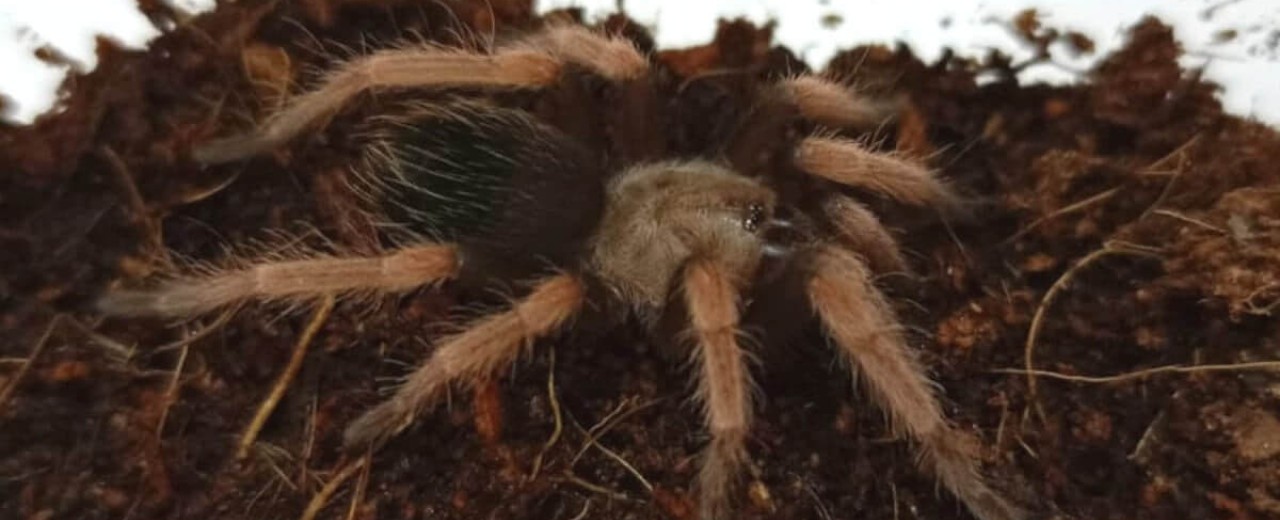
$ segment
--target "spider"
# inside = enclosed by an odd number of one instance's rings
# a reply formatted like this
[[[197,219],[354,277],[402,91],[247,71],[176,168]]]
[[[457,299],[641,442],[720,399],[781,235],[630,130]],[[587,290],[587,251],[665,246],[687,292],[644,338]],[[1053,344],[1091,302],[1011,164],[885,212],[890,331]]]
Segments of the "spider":
[[[486,52],[421,47],[381,50],[338,66],[318,84],[244,135],[214,140],[194,150],[194,158],[207,164],[242,160],[284,146],[370,91],[421,89],[471,93],[527,91],[557,102],[561,116],[595,95],[601,120],[544,119],[473,95],[421,101],[367,122],[366,161],[353,180],[379,219],[414,236],[371,256],[319,254],[174,275],[149,287],[110,291],[98,303],[104,313],[122,316],[191,317],[247,300],[305,303],[321,297],[403,293],[446,281],[472,287],[519,287],[524,297],[446,338],[391,396],[347,426],[342,440],[350,450],[380,446],[441,402],[450,386],[487,380],[510,364],[535,340],[554,335],[588,308],[615,320],[635,320],[657,337],[676,321],[693,359],[696,392],[709,434],[696,484],[701,519],[729,518],[745,464],[754,405],[750,358],[740,332],[759,316],[802,308],[822,326],[839,356],[891,418],[893,425],[920,445],[919,463],[981,520],[1014,520],[1026,514],[984,482],[970,436],[948,423],[930,380],[900,331],[901,325],[872,276],[905,269],[895,240],[872,211],[849,192],[869,192],[913,206],[942,207],[956,203],[948,187],[918,163],[869,150],[857,142],[806,128],[872,125],[883,111],[838,83],[811,74],[785,78],[761,89],[721,149],[691,160],[665,157],[668,139],[660,76],[650,73],[650,59],[629,40],[574,25],[554,25]],[[597,79],[600,89],[569,88],[582,77]],[[604,140],[602,150],[583,144]]]

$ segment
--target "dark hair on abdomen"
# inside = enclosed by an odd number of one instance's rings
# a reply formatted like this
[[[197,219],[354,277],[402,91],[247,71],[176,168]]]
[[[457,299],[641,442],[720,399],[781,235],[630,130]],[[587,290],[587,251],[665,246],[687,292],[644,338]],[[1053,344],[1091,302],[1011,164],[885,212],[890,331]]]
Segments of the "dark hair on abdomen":
[[[382,212],[396,225],[434,240],[458,243],[463,261],[463,282],[482,273],[485,278],[525,278],[552,268],[570,268],[601,218],[604,201],[604,176],[597,157],[575,141],[524,112],[471,101],[456,100],[440,105],[414,108],[405,115],[378,119],[375,133],[379,142],[366,180]]]

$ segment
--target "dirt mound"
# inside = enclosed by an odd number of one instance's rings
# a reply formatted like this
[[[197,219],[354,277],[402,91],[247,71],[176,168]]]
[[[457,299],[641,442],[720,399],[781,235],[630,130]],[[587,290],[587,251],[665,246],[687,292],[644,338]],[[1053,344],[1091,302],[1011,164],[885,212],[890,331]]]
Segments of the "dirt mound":
[[[103,320],[92,312],[92,299],[112,284],[138,281],[172,261],[217,259],[226,245],[265,238],[269,228],[358,250],[376,239],[354,216],[355,196],[343,181],[355,156],[351,136],[376,99],[363,99],[316,133],[261,159],[207,168],[190,160],[191,146],[243,130],[337,59],[411,37],[458,47],[541,27],[528,2],[309,0],[297,2],[236,2],[194,20],[179,20],[157,2],[142,2],[147,15],[177,25],[143,54],[103,48],[99,71],[70,81],[65,109],[29,127],[0,129],[0,389],[0,516],[7,518],[296,518],[327,484],[346,476],[323,518],[686,518],[701,429],[697,411],[684,404],[685,376],[629,331],[543,349],[503,381],[457,399],[377,454],[367,472],[340,452],[341,428],[378,398],[378,389],[423,357],[461,294],[426,293],[376,306],[342,301],[324,323],[296,378],[243,460],[236,461],[237,443],[306,329],[308,315],[255,307],[189,324]],[[864,47],[841,53],[828,72],[901,105],[898,122],[867,137],[880,146],[924,157],[972,201],[971,218],[943,226],[885,205],[886,221],[900,229],[918,278],[889,281],[959,424],[980,434],[999,486],[1051,513],[1091,519],[1280,518],[1280,389],[1271,360],[1280,359],[1280,135],[1265,126],[1223,114],[1210,84],[1176,65],[1180,51],[1168,27],[1149,19],[1134,28],[1130,44],[1097,67],[1084,87],[1023,86],[1014,79],[1020,66],[1001,56],[922,63],[904,48]],[[891,441],[879,411],[850,392],[817,338],[761,372],[766,401],[750,446],[754,461],[746,518],[968,518],[960,506],[914,468],[910,447]],[[707,47],[658,53],[660,89],[681,116],[671,147],[685,153],[703,149],[745,93],[765,80],[805,70],[791,52],[771,45],[771,28],[727,21]],[[1081,39],[1020,20],[1028,44]],[[619,15],[602,24],[653,48],[645,31]],[[538,108],[536,96],[517,95],[506,101]]]

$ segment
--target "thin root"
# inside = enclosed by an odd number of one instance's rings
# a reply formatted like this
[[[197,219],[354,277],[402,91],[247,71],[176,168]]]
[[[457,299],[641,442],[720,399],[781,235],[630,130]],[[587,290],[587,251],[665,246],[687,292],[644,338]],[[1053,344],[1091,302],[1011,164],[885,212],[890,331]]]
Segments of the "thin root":
[[[1014,234],[1002,241],[1002,244],[1009,244],[1014,242],[1025,236],[1045,223],[1062,216],[1081,211],[1095,205],[1110,199],[1120,192],[1120,188],[1113,188],[1058,209],[1049,214],[1036,219]]]
[[[582,520],[586,518],[590,510],[591,503],[590,498],[584,502],[583,507],[580,512],[570,520]]]
[[[571,460],[570,467],[576,464],[588,449],[594,446],[599,438],[631,416],[660,402],[655,400],[627,409],[627,405],[631,403],[631,399],[624,399],[618,406],[595,425],[582,432],[587,438]],[[582,428],[575,420],[574,424],[581,432]]]
[[[584,429],[577,421],[572,421],[575,428],[585,436],[585,440],[579,450],[571,461],[567,474],[572,474],[572,469],[589,448],[596,448],[607,456],[616,461],[636,479],[648,492],[652,493],[654,489],[653,485],[628,461],[620,455],[599,443],[598,439],[631,416],[657,403],[656,400],[627,409],[630,399],[625,399],[617,407],[589,429]]]
[[[181,351],[165,394],[164,403],[164,407],[157,422],[156,433],[156,438],[160,440],[167,420],[167,416],[171,407],[176,400],[178,392],[181,386],[181,378],[189,352],[189,347],[184,346]]]
[[[1199,226],[1208,230],[1216,232],[1222,235],[1231,235],[1230,231],[1223,228],[1198,219],[1193,218],[1181,213],[1170,210],[1159,209],[1151,211],[1151,214],[1165,216],[1177,220]]]
[[[1008,374],[1029,374],[1050,379],[1086,384],[1110,384],[1142,379],[1157,375],[1170,373],[1181,374],[1212,372],[1280,371],[1280,361],[1261,361],[1231,364],[1187,365],[1169,365],[1150,368],[1108,376],[1092,376],[1076,375],[1044,370],[1008,369],[996,369],[991,373]]]
[[[305,358],[311,342],[330,314],[335,304],[335,299],[331,294],[323,300],[297,342],[288,364],[275,383],[265,400],[261,403],[255,416],[241,436],[236,453],[236,460],[245,460],[259,433],[300,370],[302,362]]]
[[[345,482],[368,464],[370,456],[366,455],[354,461],[350,461],[340,468],[332,479],[325,484],[317,494],[313,497],[300,517],[300,520],[314,520]]]
[[[588,437],[582,448],[583,451],[590,447],[594,447],[609,457],[617,462],[626,470],[633,475],[636,479],[648,492],[652,493],[654,489],[653,485],[631,464],[624,458],[612,450],[604,446],[598,442],[598,435],[602,435],[604,432],[620,423],[622,418],[632,413],[629,413],[619,416],[618,421],[611,424],[607,424],[608,418],[591,428],[594,430],[599,427],[601,431],[596,435],[592,435],[575,422],[574,424],[577,429]],[[633,412],[643,407],[637,407],[632,409]]]
[[[135,347],[127,346],[111,338],[97,332],[88,325],[78,320],[71,316],[64,315],[63,320],[69,325],[85,336],[89,340],[107,350],[110,357],[115,361],[122,363],[126,362],[132,358],[136,349]]]
[[[243,307],[243,304],[230,307],[223,312],[212,322],[180,340],[154,348],[152,351],[158,353],[178,349],[182,349],[209,335],[229,322],[234,315]]]
[[[612,450],[598,443],[594,444],[597,449],[617,462],[626,470],[635,477],[638,482],[650,493],[654,492],[654,487],[643,474],[636,469],[630,462]]]
[[[363,502],[370,476],[370,466],[366,464],[362,469],[359,480],[357,482],[356,487],[353,493],[346,520],[355,520],[356,516],[359,511],[359,505]],[[366,458],[370,455],[366,452]]]
[[[6,387],[0,393],[0,415],[8,403],[34,363],[39,357],[48,344],[51,337],[63,317],[62,313],[51,318],[45,330],[35,344],[30,353]]]
[[[558,399],[555,380],[555,347],[550,347],[548,359],[547,393],[553,415],[554,423],[552,434],[545,443],[534,461],[532,470],[526,480],[531,481],[537,478],[546,455],[558,442],[563,432],[563,417],[560,403]]]
[[[566,470],[563,477],[566,481],[593,493],[604,495],[614,500],[625,502],[631,501],[630,497],[623,493],[585,480],[570,471]]]
[[[1149,248],[1132,246],[1115,241],[1109,241],[1101,248],[1094,251],[1082,258],[1060,276],[1047,291],[1039,304],[1031,322],[1024,348],[1024,367],[1023,372],[1027,377],[1028,398],[1042,419],[1046,416],[1038,403],[1036,378],[1039,372],[1035,367],[1034,358],[1039,335],[1044,325],[1044,320],[1048,310],[1060,295],[1064,292],[1079,273],[1103,257],[1119,254],[1125,255],[1148,256],[1152,254]]]

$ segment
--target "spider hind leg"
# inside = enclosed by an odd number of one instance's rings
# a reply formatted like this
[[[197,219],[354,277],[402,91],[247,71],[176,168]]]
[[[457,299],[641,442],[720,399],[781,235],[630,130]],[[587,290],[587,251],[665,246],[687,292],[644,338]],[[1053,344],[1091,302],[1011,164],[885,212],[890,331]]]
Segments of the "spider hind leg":
[[[566,63],[578,64],[613,81],[631,81],[647,72],[647,59],[627,40],[598,34],[582,27],[556,26],[487,54],[424,46],[383,50],[342,64],[326,75],[313,90],[296,96],[284,109],[270,116],[259,126],[246,134],[217,139],[193,150],[193,159],[206,164],[218,164],[249,158],[280,146],[331,117],[358,96],[368,92],[391,89],[421,88],[444,89],[469,87],[493,90],[536,89],[548,87],[558,81]]]
[[[459,266],[457,251],[452,245],[421,244],[408,246],[377,257],[318,256],[248,265],[242,268],[208,269],[203,272],[175,277],[149,289],[116,290],[105,295],[96,303],[99,310],[108,315],[182,318],[200,315],[224,306],[248,300],[296,302],[315,299],[326,295],[348,293],[387,293],[402,292],[455,277]]]

